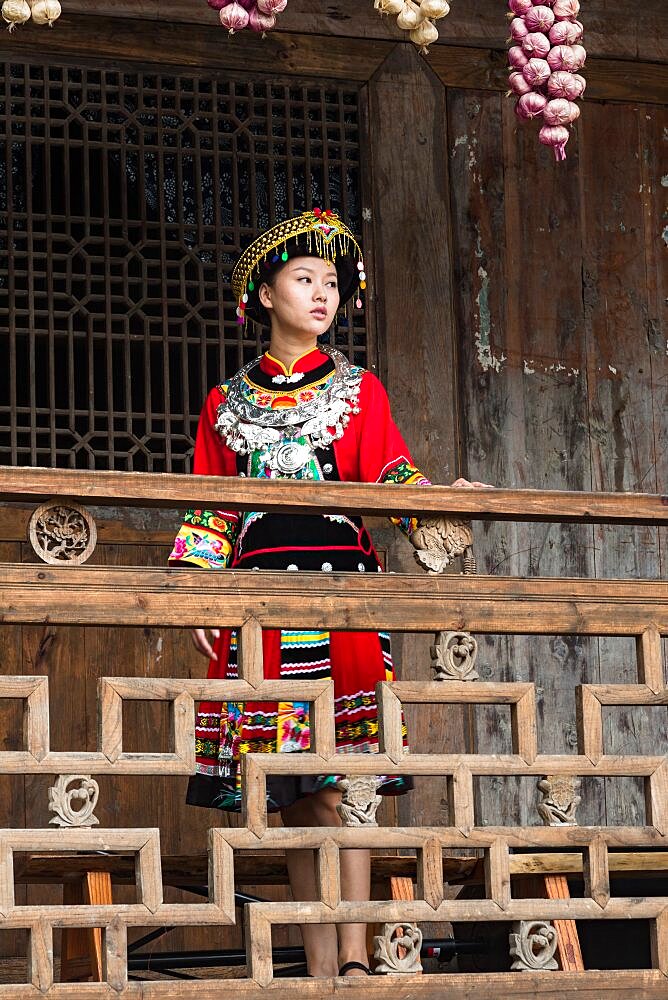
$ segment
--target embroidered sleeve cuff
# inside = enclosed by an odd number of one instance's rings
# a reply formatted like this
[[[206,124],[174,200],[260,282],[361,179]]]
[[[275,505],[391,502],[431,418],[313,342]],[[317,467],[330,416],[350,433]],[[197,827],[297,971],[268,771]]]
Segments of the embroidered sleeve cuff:
[[[420,470],[404,457],[400,457],[386,465],[381,472],[378,482],[405,485],[413,485],[428,486],[432,483],[422,474]],[[417,527],[417,518],[411,517],[390,518],[391,522],[398,527],[408,538]]]
[[[169,563],[181,565],[187,564],[204,568],[226,568],[229,564],[239,526],[238,515],[228,512],[197,510],[188,511],[174,542],[174,546],[169,558]]]

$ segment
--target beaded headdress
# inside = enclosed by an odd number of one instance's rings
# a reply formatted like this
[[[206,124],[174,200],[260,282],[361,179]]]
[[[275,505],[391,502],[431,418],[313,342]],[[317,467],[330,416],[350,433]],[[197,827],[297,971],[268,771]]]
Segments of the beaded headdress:
[[[357,290],[356,308],[361,308],[360,289],[366,288],[366,277],[361,249],[353,234],[335,212],[316,208],[277,224],[258,236],[242,254],[232,273],[232,288],[237,304],[237,322],[242,324],[249,318],[256,320],[260,318],[258,292],[260,286],[274,267],[299,254],[318,256],[336,266],[339,282],[340,305],[345,304]]]

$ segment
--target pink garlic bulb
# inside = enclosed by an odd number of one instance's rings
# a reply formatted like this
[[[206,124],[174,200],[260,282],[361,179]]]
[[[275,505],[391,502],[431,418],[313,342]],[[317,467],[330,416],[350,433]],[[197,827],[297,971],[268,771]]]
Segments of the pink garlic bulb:
[[[523,17],[515,17],[510,24],[510,33],[513,40],[517,42],[522,42],[523,40],[529,32]]]
[[[553,10],[556,20],[572,20],[576,18],[580,9],[580,4],[579,0],[554,0]]]
[[[515,109],[517,116],[523,120],[530,120],[542,114],[547,102],[547,100],[543,94],[535,91],[530,91],[520,97],[516,104]]]
[[[552,71],[562,70],[573,71],[577,70],[579,67],[578,61],[572,47],[567,45],[559,45],[553,47],[547,55],[547,61]]]
[[[249,27],[254,31],[260,33],[264,33],[273,29],[276,23],[276,16],[272,14],[267,14],[258,9],[255,5],[249,10]]]
[[[587,54],[586,49],[580,44],[571,45],[571,47],[576,63],[573,69],[578,70],[585,65]]]
[[[517,16],[524,16],[533,6],[533,0],[508,0],[508,7],[513,14]]]
[[[547,86],[548,94],[553,98],[563,98],[571,101],[575,100],[582,95],[584,88],[584,79],[566,71],[557,71],[552,73],[547,82]]]
[[[586,80],[583,76],[578,73],[574,73],[573,76],[574,80],[578,83],[581,89],[579,96],[581,97],[584,93],[587,85]]]
[[[544,105],[543,115],[545,123],[552,126],[561,125],[567,125],[573,122],[580,115],[579,108],[574,103],[566,99],[558,98],[549,101]]]
[[[209,7],[215,10],[220,10],[224,8],[229,2],[229,0],[207,0]]]
[[[249,22],[249,13],[235,0],[230,3],[220,11],[220,20],[222,25],[232,34],[245,28]]]
[[[574,26],[572,22],[564,21],[559,21],[554,24],[550,30],[548,36],[550,41],[553,46],[568,44],[572,44],[571,41],[572,29]]]
[[[512,46],[508,52],[508,60],[510,68],[521,70],[528,61],[528,57],[524,52],[521,46]]]
[[[519,96],[520,95],[528,94],[532,89],[530,84],[525,79],[522,72],[511,72],[509,76],[509,86],[511,91]]]
[[[522,69],[522,73],[526,81],[532,88],[536,89],[543,85],[548,79],[551,73],[550,67],[547,61],[541,58],[531,57],[526,66]]]
[[[552,47],[546,35],[539,31],[535,31],[529,33],[524,39],[522,43],[522,49],[528,57],[535,56],[542,58],[546,56]]]
[[[287,8],[287,0],[257,0],[257,6],[260,12],[267,14],[271,14],[276,15],[281,13]]]
[[[524,19],[527,26],[531,32],[540,32],[547,33],[553,25],[555,21],[555,17],[551,8],[542,4],[531,8],[526,14]]]
[[[559,161],[566,159],[565,147],[569,139],[570,135],[569,130],[563,126],[556,126],[544,125],[540,130],[539,135],[539,139],[541,143],[547,146],[553,147],[556,160]]]
[[[584,32],[584,26],[582,22],[577,20],[570,22],[565,22],[571,25],[573,31],[577,36],[568,44],[574,44],[582,39]]]

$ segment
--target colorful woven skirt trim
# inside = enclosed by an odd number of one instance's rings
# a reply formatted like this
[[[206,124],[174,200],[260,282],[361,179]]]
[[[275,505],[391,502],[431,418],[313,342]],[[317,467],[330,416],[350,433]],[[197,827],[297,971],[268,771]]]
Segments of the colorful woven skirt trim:
[[[336,748],[339,753],[378,753],[378,714],[374,687],[379,680],[394,680],[389,636],[385,633],[267,630],[263,632],[265,678],[317,679],[330,677],[334,680]],[[241,754],[301,752],[310,749],[309,703],[299,702],[207,702],[200,705],[196,726],[196,775],[190,780],[187,799],[190,804],[235,811],[241,808],[241,783],[240,762]],[[300,798],[336,783],[340,775],[322,776],[268,776],[267,804],[270,811],[286,807]],[[237,678],[237,640],[234,631],[223,630],[213,649],[219,658],[210,662],[209,677]],[[413,786],[409,778],[385,776],[379,788],[379,794],[401,794]]]

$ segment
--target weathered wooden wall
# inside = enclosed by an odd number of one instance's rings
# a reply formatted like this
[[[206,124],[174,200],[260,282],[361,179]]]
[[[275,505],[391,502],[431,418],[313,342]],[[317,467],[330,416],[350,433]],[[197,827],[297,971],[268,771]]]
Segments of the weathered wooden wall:
[[[657,258],[665,251],[658,136],[668,123],[666,108],[592,103],[586,106],[576,144],[563,168],[558,170],[528,131],[517,129],[510,105],[495,95],[461,91],[448,94],[449,149],[453,176],[452,195],[457,307],[463,465],[470,477],[485,477],[499,485],[626,491],[643,487],[664,494],[668,489],[665,460],[668,373],[665,324],[665,269],[657,268]],[[534,575],[665,576],[668,569],[657,531],[519,526],[513,530],[499,525],[478,533],[482,571]],[[588,641],[576,637],[541,643],[500,641],[485,646],[485,657],[495,676],[535,677],[543,690],[546,717],[563,719],[563,729],[546,729],[540,738],[556,752],[565,752],[572,738],[575,707],[564,693],[576,679],[636,681],[626,640]],[[588,790],[580,821],[616,823],[643,813],[643,796],[635,781],[623,780]],[[610,752],[623,745],[667,745],[666,721],[650,714],[620,713],[607,719]],[[535,817],[534,791],[500,797],[490,787],[482,797],[506,815],[517,809]],[[480,741],[492,740],[493,714],[478,719]],[[504,156],[504,170],[498,171],[500,149]]]
[[[588,43],[592,52],[589,95],[563,165],[557,165],[530,128],[519,128],[503,90],[503,19],[493,0],[453,9],[444,41],[426,62],[370,9],[350,0],[329,4],[323,21],[301,0],[291,0],[278,32],[263,45],[255,37],[222,38],[203,0],[178,0],[170,4],[170,19],[144,25],[136,18],[159,19],[159,0],[116,3],[104,18],[91,0],[70,0],[62,24],[51,34],[26,30],[1,42],[0,53],[17,59],[49,41],[55,54],[116,63],[128,58],[256,72],[281,72],[358,81],[368,109],[365,198],[374,234],[375,296],[382,366],[398,420],[419,461],[436,481],[447,482],[460,473],[499,485],[668,492],[668,357],[662,317],[666,296],[665,167],[659,166],[666,130],[668,8],[657,0],[638,8],[591,0],[587,13]],[[182,636],[173,640],[154,631],[92,634],[59,627],[49,636],[22,628],[19,647],[14,630],[2,630],[2,671],[49,673],[68,743],[88,744],[95,726],[92,691],[98,673],[198,675],[205,667]],[[476,530],[480,571],[537,575],[666,576],[666,539],[647,529],[487,525]],[[554,640],[487,640],[481,652],[484,679],[537,680],[546,714],[562,720],[560,728],[543,728],[541,749],[560,753],[573,747],[574,683],[631,679],[623,641],[573,638]],[[227,818],[184,808],[178,780],[138,781],[121,797],[103,784],[102,823],[162,826],[165,851],[193,851],[204,845],[204,829]],[[446,751],[475,736],[480,750],[501,746],[505,722],[490,709],[468,718],[434,709],[411,714],[412,739],[417,746],[436,733]],[[591,822],[632,822],[643,808],[640,790],[626,782],[588,784],[581,818]],[[100,560],[160,564],[166,556],[168,532],[132,537],[120,516],[99,552]],[[8,825],[43,825],[46,821],[46,783],[28,778],[2,780]],[[608,717],[608,748],[665,746],[666,734],[653,714],[627,711]],[[478,801],[492,823],[535,818],[533,789],[507,778],[504,791],[481,785]],[[424,779],[418,791],[395,807],[403,822],[439,823],[445,816],[443,788],[433,779]],[[2,518],[2,559],[27,559],[21,540],[22,514]],[[428,669],[426,643],[408,640],[400,653],[404,678],[424,677]],[[380,530],[396,569],[411,563],[409,546]],[[137,715],[138,744],[151,741],[155,720]]]

